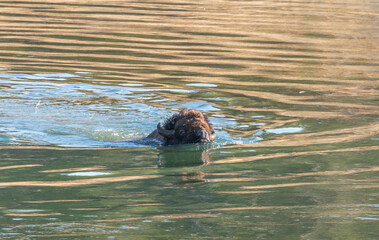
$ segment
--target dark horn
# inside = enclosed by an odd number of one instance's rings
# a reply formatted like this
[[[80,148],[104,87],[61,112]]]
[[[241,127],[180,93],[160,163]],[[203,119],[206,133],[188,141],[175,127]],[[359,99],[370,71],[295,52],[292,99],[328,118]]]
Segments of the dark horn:
[[[216,138],[216,133],[214,133],[216,132],[212,133],[210,137],[210,141],[213,142]]]
[[[174,136],[175,132],[175,130],[170,130],[164,129],[161,127],[161,123],[158,123],[157,128],[159,134],[163,136],[168,138],[172,138]]]

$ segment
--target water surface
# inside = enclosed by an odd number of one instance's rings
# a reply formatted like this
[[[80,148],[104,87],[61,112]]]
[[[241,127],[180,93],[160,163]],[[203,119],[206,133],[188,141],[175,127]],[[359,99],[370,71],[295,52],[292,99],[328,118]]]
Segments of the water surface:
[[[375,1],[206,1],[30,1],[0,1],[0,239],[32,239],[43,238],[66,239],[200,239],[378,239],[378,208],[379,98],[378,70],[379,4]],[[183,108],[199,109],[208,115],[216,130],[217,138],[213,144],[163,147],[148,146],[122,140],[145,136],[155,129],[156,124]]]

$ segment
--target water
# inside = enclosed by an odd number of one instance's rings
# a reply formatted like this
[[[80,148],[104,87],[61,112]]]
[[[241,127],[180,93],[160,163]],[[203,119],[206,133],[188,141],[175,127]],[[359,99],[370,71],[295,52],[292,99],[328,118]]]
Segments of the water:
[[[378,70],[379,5],[377,1],[198,1],[39,1],[0,1],[0,239],[36,239],[43,238],[66,239],[189,239],[378,239],[378,207],[379,97]],[[158,147],[122,141],[148,135],[157,123],[183,108],[199,109],[208,115],[217,133],[217,139],[213,144]]]

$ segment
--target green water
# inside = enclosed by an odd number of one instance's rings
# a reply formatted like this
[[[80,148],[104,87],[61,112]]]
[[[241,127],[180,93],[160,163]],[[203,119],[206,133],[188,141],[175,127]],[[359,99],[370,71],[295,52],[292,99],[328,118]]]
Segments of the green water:
[[[379,5],[376,1],[285,1],[137,1],[52,1],[36,2],[0,0],[0,239],[345,239],[378,239],[379,203],[378,199],[379,107],[378,61]],[[203,111],[214,125],[218,139],[212,144],[157,147],[122,141],[147,135],[154,130],[157,123],[183,108],[191,108]]]

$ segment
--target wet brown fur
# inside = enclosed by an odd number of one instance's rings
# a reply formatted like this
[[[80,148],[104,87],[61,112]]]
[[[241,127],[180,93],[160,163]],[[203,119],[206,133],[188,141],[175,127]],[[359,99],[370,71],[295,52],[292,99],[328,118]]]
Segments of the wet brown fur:
[[[197,110],[192,110],[184,109],[179,112],[181,113],[176,113],[166,120],[162,127],[163,129],[170,130],[175,130],[174,136],[170,138],[165,137],[159,134],[158,130],[153,131],[150,135],[145,138],[147,141],[152,140],[157,140],[161,142],[165,145],[190,144],[188,143],[203,143],[212,141],[211,136],[215,136],[215,132],[208,118],[201,112]],[[204,134],[203,137],[198,137],[201,132]],[[208,138],[204,138],[205,135]]]

